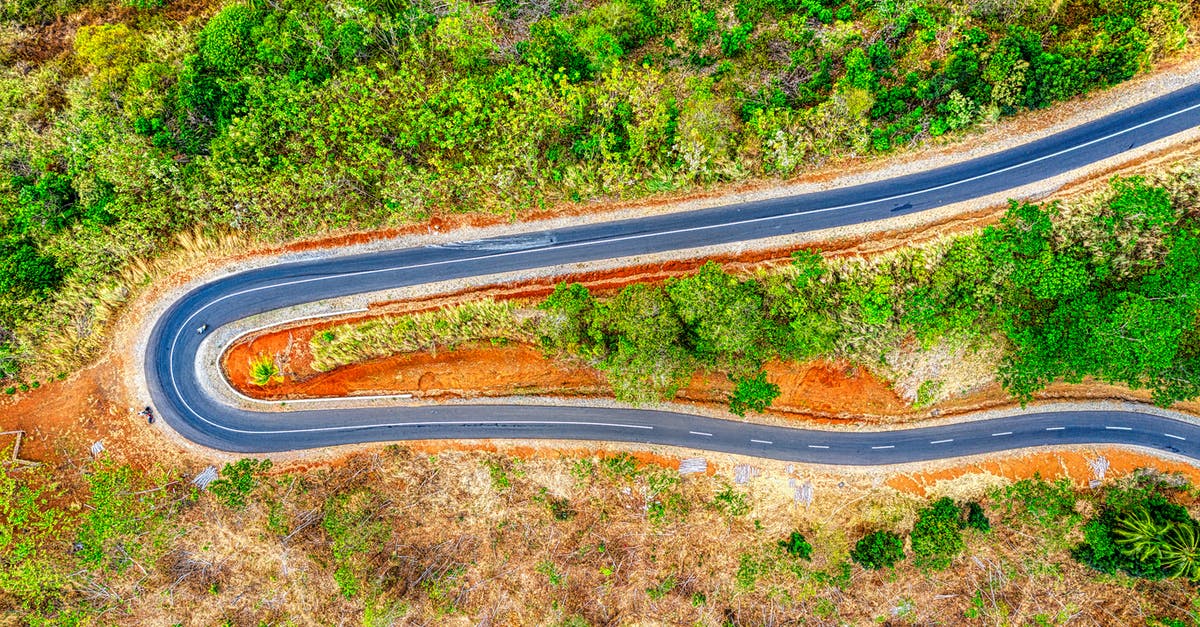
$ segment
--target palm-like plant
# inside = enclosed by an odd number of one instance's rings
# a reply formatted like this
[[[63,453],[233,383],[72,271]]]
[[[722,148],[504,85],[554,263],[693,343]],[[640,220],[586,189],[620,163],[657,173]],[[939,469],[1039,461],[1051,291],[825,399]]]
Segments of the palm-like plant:
[[[1125,514],[1117,522],[1113,529],[1116,542],[1123,552],[1136,559],[1143,561],[1149,561],[1160,558],[1165,544],[1164,536],[1170,528],[1170,525],[1156,522],[1145,509],[1139,509]]]
[[[282,380],[281,374],[275,358],[265,354],[261,354],[250,361],[250,382],[258,387],[266,386],[274,382]]]
[[[1190,580],[1200,579],[1200,533],[1197,533],[1195,525],[1190,522],[1174,523],[1164,536],[1164,541],[1161,553],[1161,558],[1163,566],[1172,577],[1185,577]]]

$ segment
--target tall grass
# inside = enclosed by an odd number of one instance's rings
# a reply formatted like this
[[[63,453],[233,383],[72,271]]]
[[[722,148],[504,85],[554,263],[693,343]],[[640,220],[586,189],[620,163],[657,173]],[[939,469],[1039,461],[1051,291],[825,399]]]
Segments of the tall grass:
[[[94,360],[103,349],[115,320],[128,301],[144,289],[184,268],[197,268],[203,261],[222,257],[251,248],[256,241],[227,232],[209,233],[199,227],[176,234],[174,246],[165,254],[156,258],[132,257],[110,277],[84,276],[69,278],[49,302],[41,306],[39,315],[21,322],[16,331],[20,376],[26,379],[49,378],[75,370]]]
[[[317,371],[328,371],[340,366],[401,353],[436,349],[440,347],[452,347],[467,342],[498,339],[521,341],[535,341],[539,336],[540,316],[520,309],[514,303],[483,300],[412,315],[389,317],[333,327],[315,335],[309,343],[313,357],[312,366]]]

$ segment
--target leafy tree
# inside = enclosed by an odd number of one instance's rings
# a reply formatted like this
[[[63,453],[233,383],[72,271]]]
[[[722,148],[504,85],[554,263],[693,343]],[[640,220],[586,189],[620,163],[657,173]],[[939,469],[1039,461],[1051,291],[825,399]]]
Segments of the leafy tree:
[[[850,553],[851,558],[857,563],[869,570],[876,570],[893,567],[896,563],[904,559],[904,540],[898,535],[889,531],[876,531],[866,535],[857,542]]]
[[[672,396],[691,370],[692,357],[688,353],[684,339],[685,327],[676,312],[674,304],[663,289],[642,284],[635,284],[625,288],[614,298],[603,305],[599,325],[602,330],[606,355],[601,365],[608,377],[618,398],[636,402],[643,402]]]
[[[62,279],[62,273],[53,259],[42,254],[30,239],[18,238],[0,238],[0,304],[28,298],[39,298],[59,285]]]
[[[761,344],[764,334],[763,305],[755,281],[743,282],[725,272],[716,264],[709,261],[695,275],[669,282],[667,288],[680,318],[687,326],[693,351],[701,359],[720,366],[737,376],[757,368],[762,364],[764,348]]]
[[[768,310],[769,320],[766,329],[776,350],[783,356],[800,360],[831,352],[842,330],[837,314],[836,286],[822,281],[828,272],[820,255],[810,251],[799,251],[793,254],[792,268],[794,272],[791,282],[771,281],[766,284],[764,303]]]
[[[211,18],[199,35],[198,51],[205,65],[220,75],[237,76],[255,60],[255,43],[252,36],[252,32],[259,21],[259,14],[248,6],[241,4],[233,4],[223,9]]]
[[[600,343],[599,328],[592,327],[597,305],[595,299],[583,285],[576,283],[559,283],[552,294],[538,305],[539,309],[546,311],[553,317],[551,334],[543,340],[549,344],[569,350],[586,353]]]

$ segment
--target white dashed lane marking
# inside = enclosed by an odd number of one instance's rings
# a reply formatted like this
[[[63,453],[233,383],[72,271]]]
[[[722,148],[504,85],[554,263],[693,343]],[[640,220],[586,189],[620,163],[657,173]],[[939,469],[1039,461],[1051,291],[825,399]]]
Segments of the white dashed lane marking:
[[[693,431],[689,431],[690,434],[695,435],[707,437],[712,437],[711,433]]]
[[[940,444],[952,442],[955,441],[952,439],[945,439],[941,440],[931,441],[930,444]]]
[[[821,449],[828,449],[829,447],[830,446],[822,445],[808,445],[808,448]]]
[[[994,437],[1012,435],[1013,432],[1009,431],[1004,432],[994,433],[990,434]]]
[[[1064,427],[1052,427],[1044,429],[1047,431],[1056,431],[1063,430],[1066,428]]]
[[[1113,430],[1130,431],[1133,429],[1129,427],[1115,426],[1106,426],[1105,429],[1108,430]]]
[[[1186,438],[1184,437],[1171,434],[1167,433],[1164,433],[1165,436],[1171,438],[1181,440],[1186,440]]]
[[[875,450],[887,449],[891,449],[895,448],[894,445],[889,445],[885,446],[872,446],[871,448]]]
[[[762,444],[766,444],[768,445],[773,444],[773,442],[764,440],[751,439],[750,441],[756,443]]]

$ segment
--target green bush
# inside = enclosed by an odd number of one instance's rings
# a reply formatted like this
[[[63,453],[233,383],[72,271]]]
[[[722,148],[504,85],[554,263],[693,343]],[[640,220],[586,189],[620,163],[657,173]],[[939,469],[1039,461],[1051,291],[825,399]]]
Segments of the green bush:
[[[1198,522],[1190,517],[1186,509],[1170,501],[1160,485],[1138,486],[1134,485],[1109,489],[1098,514],[1083,526],[1084,541],[1072,550],[1072,555],[1080,561],[1102,572],[1111,573],[1122,571],[1132,576],[1148,579],[1179,577],[1191,580],[1200,579],[1200,532],[1197,528]]]
[[[967,510],[967,515],[965,525],[968,528],[985,533],[991,530],[990,522],[983,510],[982,506],[978,502],[972,501],[966,504]]]
[[[779,545],[789,556],[807,560],[811,559],[812,546],[799,531],[794,531],[785,539],[779,541]]]
[[[147,477],[128,466],[101,460],[93,463],[86,477],[89,494],[86,511],[78,526],[76,542],[73,548],[74,556],[84,568],[100,571],[110,569],[120,572],[142,558],[143,552],[151,550],[158,539],[152,532],[158,527],[154,524],[171,513],[172,502],[158,502],[172,495],[160,486],[148,485]]]
[[[603,458],[601,462],[601,467],[605,475],[611,478],[630,480],[637,476],[637,463],[635,458],[629,453],[619,453],[619,454]]]
[[[876,531],[866,535],[857,542],[850,553],[851,558],[857,563],[869,570],[876,570],[893,567],[896,563],[904,559],[904,540],[898,535],[889,531]]]
[[[934,570],[942,570],[948,567],[952,561],[965,547],[961,533],[962,526],[960,509],[949,497],[944,497],[918,512],[918,517],[910,537],[915,564],[922,568]]]
[[[1074,511],[1077,498],[1069,479],[1063,478],[1053,482],[1044,481],[1038,474],[1031,479],[1023,479],[999,490],[993,495],[1009,517],[1019,522],[1036,525],[1046,529],[1059,529],[1073,527],[1078,521],[1078,514]]]
[[[748,514],[751,509],[745,494],[737,491],[732,486],[727,486],[715,495],[711,504],[719,511],[730,517],[739,517]]]
[[[762,413],[770,406],[771,402],[779,396],[781,392],[779,385],[766,381],[766,371],[760,371],[756,376],[737,380],[735,388],[730,400],[730,411],[739,416],[744,416],[747,411]]]
[[[259,477],[269,471],[273,463],[268,459],[261,460],[249,458],[244,458],[235,462],[226,464],[220,473],[220,477],[209,484],[208,489],[219,502],[232,509],[242,509],[246,507],[249,495],[259,486]]]

